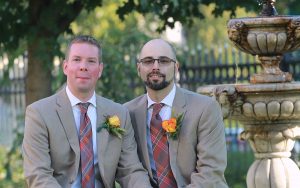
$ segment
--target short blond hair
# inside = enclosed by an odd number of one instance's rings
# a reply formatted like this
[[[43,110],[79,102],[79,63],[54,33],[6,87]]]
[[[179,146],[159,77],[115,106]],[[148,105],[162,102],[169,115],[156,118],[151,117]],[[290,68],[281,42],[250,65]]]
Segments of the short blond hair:
[[[98,49],[98,53],[99,51],[98,55],[99,63],[103,62],[102,61],[102,48],[100,42],[95,39],[94,37],[87,35],[76,35],[78,36],[74,36],[70,41],[67,48],[65,55],[65,59],[68,60],[71,46],[73,45],[71,44],[78,43],[86,43],[96,46]]]

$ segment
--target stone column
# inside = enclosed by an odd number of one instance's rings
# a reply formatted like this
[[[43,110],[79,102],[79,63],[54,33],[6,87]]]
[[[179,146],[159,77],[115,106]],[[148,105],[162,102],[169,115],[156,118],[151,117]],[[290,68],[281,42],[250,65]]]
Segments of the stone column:
[[[294,161],[290,159],[291,153],[295,143],[295,140],[300,138],[300,84],[296,83],[278,83],[278,84],[228,85],[223,85],[201,88],[200,93],[209,93],[213,95],[219,103],[222,109],[223,117],[239,121],[244,127],[244,131],[241,133],[240,138],[248,141],[254,153],[255,160],[249,169],[247,175],[247,188],[300,188],[300,170]]]
[[[300,188],[300,172],[298,166],[289,158],[291,155],[291,151],[294,146],[295,138],[300,136],[300,130],[297,126],[280,131],[272,131],[272,128],[268,131],[245,131],[241,134],[241,138],[247,140],[250,144],[253,151],[256,159],[251,166],[248,171],[247,176],[247,188]]]

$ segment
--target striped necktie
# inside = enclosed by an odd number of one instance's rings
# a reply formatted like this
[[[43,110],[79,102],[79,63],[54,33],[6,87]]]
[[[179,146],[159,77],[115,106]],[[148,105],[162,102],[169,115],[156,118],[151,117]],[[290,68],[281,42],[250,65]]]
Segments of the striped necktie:
[[[81,111],[80,120],[80,129],[79,133],[80,143],[80,149],[81,169],[81,176],[82,174],[81,181],[81,187],[84,188],[93,188],[95,187],[95,183],[94,162],[93,144],[92,139],[92,128],[90,120],[87,114],[88,107],[90,103],[79,103],[80,111]]]
[[[173,175],[170,165],[169,154],[167,138],[165,131],[162,128],[161,123],[162,125],[162,120],[159,114],[160,111],[163,105],[164,104],[156,103],[153,105],[153,109],[152,116],[150,123],[151,140],[152,142],[153,156],[155,163],[156,167],[157,177],[159,188],[177,188],[176,181]]]

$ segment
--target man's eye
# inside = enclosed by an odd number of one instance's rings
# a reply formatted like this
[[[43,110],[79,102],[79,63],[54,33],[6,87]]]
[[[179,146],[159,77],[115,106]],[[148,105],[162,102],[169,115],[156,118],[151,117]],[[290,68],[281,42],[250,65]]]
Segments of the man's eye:
[[[152,64],[153,63],[153,59],[146,59],[142,61],[144,64]]]
[[[159,60],[161,64],[167,64],[171,61],[167,58],[160,58]]]

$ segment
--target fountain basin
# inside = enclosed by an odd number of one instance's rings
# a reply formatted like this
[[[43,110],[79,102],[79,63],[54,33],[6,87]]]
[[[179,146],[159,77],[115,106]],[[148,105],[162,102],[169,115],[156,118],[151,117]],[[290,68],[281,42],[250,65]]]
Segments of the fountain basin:
[[[242,51],[254,55],[265,56],[276,55],[280,55],[284,53],[292,51],[298,48],[300,44],[300,16],[275,16],[271,17],[261,17],[230,19],[227,25],[229,38],[233,43],[233,45]]]
[[[263,71],[250,76],[250,83],[277,83],[290,82],[293,80],[291,74],[287,72],[282,72],[279,67],[280,62],[284,53],[296,50],[300,45],[300,16],[273,16],[269,17],[263,17],[230,19],[227,25],[229,38],[235,47],[242,51],[253,55],[257,55],[263,67]]]
[[[291,82],[289,83],[281,83],[259,84],[235,84],[211,85],[198,88],[198,92],[207,95],[214,96],[221,106],[224,118],[228,118],[240,121],[245,126],[245,130],[250,129],[258,129],[261,131],[262,129],[269,130],[285,130],[287,125],[300,125],[300,82]]]

